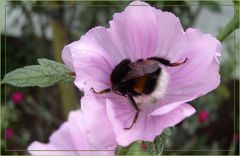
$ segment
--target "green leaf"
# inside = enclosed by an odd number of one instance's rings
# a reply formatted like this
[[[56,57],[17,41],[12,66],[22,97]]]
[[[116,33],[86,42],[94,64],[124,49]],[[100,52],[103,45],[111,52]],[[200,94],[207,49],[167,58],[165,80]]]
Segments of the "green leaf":
[[[130,145],[126,147],[125,147],[118,145],[116,149],[115,150],[115,155],[126,155],[127,154],[129,149],[131,145]]]
[[[63,71],[68,72],[70,72],[69,68],[67,68],[64,64],[54,61],[43,58],[41,58],[37,59],[37,60],[40,65],[52,68],[58,68],[55,70],[60,71],[65,72]]]
[[[60,81],[70,81],[74,79],[70,76],[69,77],[69,72],[71,72],[66,66],[60,63],[46,59],[42,58],[43,59],[38,59],[38,63],[41,65],[37,65],[25,66],[27,67],[17,69],[5,75],[5,76],[1,83],[6,83],[14,86],[21,87],[28,87],[32,86],[47,87],[52,85]]]
[[[171,129],[169,128],[167,128],[163,133],[155,138],[153,142],[144,142],[147,146],[148,152],[152,155],[161,155],[163,151],[165,145],[167,144],[172,133],[171,134]]]
[[[126,147],[119,146],[119,145],[117,146],[115,154],[118,155],[138,155],[136,156],[143,155],[149,155],[149,154],[146,150],[146,149],[141,148],[141,146],[143,143],[139,141],[138,141],[136,142],[135,142]]]
[[[135,143],[131,144],[129,149],[128,150],[127,155],[134,155],[138,156],[141,155],[145,155],[145,156],[150,154],[145,150],[141,148],[141,144],[144,144],[141,142],[133,142]]]

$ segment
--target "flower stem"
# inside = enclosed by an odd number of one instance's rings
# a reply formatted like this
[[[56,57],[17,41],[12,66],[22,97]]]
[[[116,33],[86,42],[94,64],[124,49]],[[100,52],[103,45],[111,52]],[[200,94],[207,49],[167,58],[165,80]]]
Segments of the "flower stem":
[[[233,1],[234,5],[234,11],[235,9],[234,13],[235,11],[233,18],[231,20],[225,27],[217,36],[218,40],[222,41],[230,35],[235,29],[239,28],[239,2],[237,1]]]

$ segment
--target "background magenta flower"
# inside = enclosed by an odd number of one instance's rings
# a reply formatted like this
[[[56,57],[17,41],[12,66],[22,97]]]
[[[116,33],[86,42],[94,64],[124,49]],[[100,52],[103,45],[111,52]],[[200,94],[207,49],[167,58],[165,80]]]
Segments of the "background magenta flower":
[[[24,97],[24,94],[22,92],[16,91],[17,92],[13,92],[11,95],[11,99],[13,103],[18,104],[22,102]]]
[[[14,134],[14,132],[12,128],[7,128],[5,131],[5,136],[7,140],[12,138]]]
[[[200,111],[198,115],[198,119],[201,123],[205,122],[209,119],[209,115],[208,111],[203,110],[201,111]]]
[[[110,75],[115,66],[125,58],[129,58],[133,62],[139,59],[146,59],[150,57],[159,57],[167,59],[171,62],[182,62],[188,57],[188,61],[180,66],[171,68],[160,65],[163,75],[159,89],[157,93],[151,96],[141,96],[143,97],[134,98],[141,110],[139,118],[133,128],[127,131],[123,128],[129,127],[133,120],[135,110],[126,98],[121,96],[110,93],[102,96],[107,100],[99,100],[99,104],[105,107],[101,112],[107,115],[113,127],[117,142],[121,145],[126,146],[134,141],[139,140],[151,141],[166,128],[173,126],[180,122],[185,118],[193,114],[195,110],[193,107],[186,103],[215,89],[220,84],[219,65],[218,58],[221,46],[219,41],[211,35],[202,33],[200,30],[190,28],[184,31],[178,18],[170,12],[164,12],[154,8],[143,2],[133,1],[123,12],[115,14],[110,22],[110,28],[96,27],[88,31],[81,39],[70,44],[63,49],[63,61],[72,68],[73,64],[76,74],[75,84],[81,89],[83,89],[86,95],[95,96],[90,90],[91,87],[98,91],[111,87]],[[85,109],[84,113],[89,113]]]
[[[88,140],[87,137],[88,132],[85,128],[84,123],[82,112],[79,110],[75,111],[72,111],[69,116],[68,121],[64,122],[57,131],[56,131],[51,135],[49,139],[49,143],[41,143],[36,141],[31,144],[28,148],[29,153],[33,155],[113,155],[115,147],[115,145],[106,147],[104,150],[109,150],[107,151],[91,151],[94,150],[99,150],[91,145]],[[109,138],[105,138],[105,142],[107,139]]]
[[[239,140],[239,132],[234,132],[233,135],[232,140],[236,142],[237,141]]]

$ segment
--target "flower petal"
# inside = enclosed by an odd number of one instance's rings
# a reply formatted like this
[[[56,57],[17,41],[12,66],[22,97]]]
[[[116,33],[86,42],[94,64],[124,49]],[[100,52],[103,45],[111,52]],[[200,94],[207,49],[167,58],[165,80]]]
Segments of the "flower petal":
[[[151,114],[152,115],[162,115],[166,114],[170,112],[181,105],[182,104],[183,104],[181,100],[180,102],[176,102],[169,104],[163,106],[154,110]]]
[[[72,71],[76,71],[74,69],[72,57],[71,52],[67,46],[66,45],[62,51],[62,57],[63,61],[71,70]]]
[[[218,60],[214,58],[212,62],[210,64],[205,71],[204,70],[202,75],[195,74],[197,75],[195,76],[191,75],[196,79],[199,81],[190,81],[192,80],[180,81],[171,79],[168,87],[165,94],[164,99],[160,100],[162,101],[162,105],[166,105],[170,103],[181,103],[193,100],[200,96],[204,95],[218,87],[220,83],[219,66]],[[184,79],[186,78],[181,78]]]
[[[141,59],[155,56],[160,51],[165,50],[165,47],[169,48],[168,45],[171,46],[172,41],[175,39],[178,33],[183,33],[181,25],[179,19],[171,13],[165,12],[158,10],[146,3],[138,1],[133,1],[122,13],[115,13],[111,22],[110,20],[110,30],[113,37],[114,43],[121,49],[127,54],[124,54],[134,61]]]
[[[80,40],[72,43],[66,47],[71,51],[73,63],[77,77],[80,77],[75,80],[75,84],[80,88],[87,88],[87,93],[90,89],[86,87],[85,80],[87,80],[87,86],[93,86],[97,89],[104,89],[110,86],[110,76],[111,72],[118,62],[119,62],[123,59],[118,50],[114,45],[110,34],[106,28],[102,27],[95,27],[87,32],[84,36],[82,36]]]
[[[173,67],[169,68],[168,72],[170,73],[171,79],[171,83],[178,84],[182,82],[186,84],[192,84],[197,81],[200,80],[203,75],[205,71],[207,71],[212,62],[216,60],[218,64],[217,56],[219,56],[219,54],[221,47],[220,42],[215,38],[208,34],[203,34],[200,30],[194,29],[188,29],[183,37],[179,42],[179,43],[173,46],[174,50],[170,52],[169,51],[169,55],[172,55],[172,62],[179,62],[183,61],[187,58],[189,58],[187,62],[177,67]],[[215,72],[218,73],[218,71]]]
[[[157,47],[156,51],[154,54],[154,56],[160,57],[172,61],[172,57],[168,54],[176,54],[177,50],[172,53],[171,52],[172,47],[179,42],[179,41],[184,34],[184,30],[183,29],[180,21],[179,18],[170,12],[162,11],[158,9],[154,11],[156,12],[155,13],[157,24],[155,32],[158,37],[157,44],[156,42]]]
[[[73,151],[60,151],[60,149],[59,149],[53,145],[51,144],[47,144],[41,143],[37,141],[35,141],[29,145],[28,149],[27,149],[30,154],[33,155],[76,155],[77,153]]]
[[[64,154],[71,155],[93,155],[91,154],[98,155],[113,154],[114,152],[114,147],[109,147],[105,150],[112,150],[110,151],[103,152],[99,151],[93,151],[91,150],[96,150],[96,148],[92,147],[89,143],[86,137],[86,131],[84,126],[82,113],[79,109],[78,111],[74,111],[70,113],[68,121],[63,123],[57,131],[56,131],[50,136],[49,143],[43,144],[45,143],[33,142],[28,148],[29,152],[34,155],[66,155]],[[47,150],[52,150],[50,151]]]
[[[81,108],[83,112],[84,121],[87,132],[87,138],[90,144],[97,149],[105,150],[109,147],[117,145],[115,135],[113,131],[113,128],[107,116],[106,109],[106,99],[104,98],[98,98],[98,99],[94,96],[86,96],[81,99]]]
[[[136,141],[132,139],[138,138],[141,133],[143,129],[142,124],[138,124],[142,121],[142,117],[141,113],[136,123],[133,128],[128,131],[125,131],[124,128],[130,127],[131,123],[132,123],[135,111],[128,101],[122,98],[118,100],[117,101],[108,99],[107,102],[107,110],[108,116],[110,120],[112,125],[113,125],[114,131],[116,135],[116,139],[119,144],[123,146],[127,146],[129,144],[134,141]],[[125,138],[121,138],[126,135],[128,136]]]
[[[29,152],[33,155],[62,155],[66,154],[75,155],[78,153],[75,151],[60,151],[63,150],[76,150],[72,142],[71,143],[71,138],[69,132],[69,123],[65,122],[60,128],[51,135],[50,139],[50,143],[44,144],[45,143],[33,142],[28,148]],[[84,144],[83,146],[85,146]]]
[[[108,115],[110,120],[113,125],[115,134],[116,134],[117,139],[116,137],[118,143],[123,146],[127,146],[131,143],[137,140],[152,141],[153,141],[156,136],[162,133],[162,131],[166,128],[171,127],[182,121],[185,118],[191,115],[195,112],[194,108],[187,104],[182,104],[171,111],[163,115],[150,115],[151,109],[146,108],[141,110],[139,118],[138,117],[136,124],[129,130],[125,130],[124,127],[125,129],[128,125],[132,123],[135,112],[134,108],[126,101],[124,103],[123,99],[121,102],[117,103],[115,102],[117,101],[107,100],[107,107]]]

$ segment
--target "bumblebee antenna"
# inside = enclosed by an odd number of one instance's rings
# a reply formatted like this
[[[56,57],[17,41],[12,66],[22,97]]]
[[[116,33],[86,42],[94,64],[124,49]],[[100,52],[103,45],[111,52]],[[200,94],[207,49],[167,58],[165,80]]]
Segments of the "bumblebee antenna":
[[[111,92],[113,90],[110,88],[108,88],[104,90],[102,90],[98,92],[95,91],[94,88],[89,89],[94,93],[97,94],[105,94]]]

